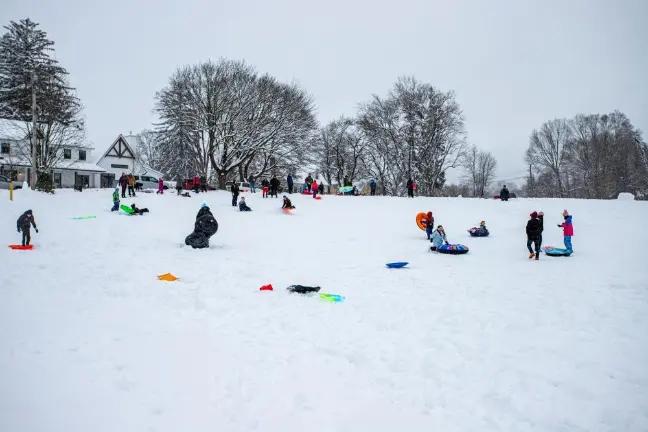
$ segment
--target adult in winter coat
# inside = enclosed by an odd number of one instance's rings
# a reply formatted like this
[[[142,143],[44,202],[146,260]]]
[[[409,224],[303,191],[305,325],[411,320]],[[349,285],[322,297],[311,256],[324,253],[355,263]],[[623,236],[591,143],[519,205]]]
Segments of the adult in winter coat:
[[[529,259],[536,258],[534,259],[539,260],[539,255],[542,242],[543,222],[543,213],[534,211],[530,214],[530,218],[531,217],[526,226],[527,240],[527,246],[529,253]],[[531,248],[532,243],[534,245],[535,251]]]
[[[440,224],[432,234],[431,239],[431,241],[433,244],[430,249],[434,251],[435,251],[444,244],[448,243],[447,239],[446,234],[443,227]]]
[[[316,198],[316,196],[319,190],[319,186],[316,180],[313,180],[313,182],[311,185],[311,190],[313,194],[313,198]]]
[[[308,192],[311,192],[311,187],[313,180],[313,179],[309,173],[308,175],[305,179],[305,182],[306,188]]]
[[[30,244],[31,236],[30,229],[32,225],[38,234],[38,229],[35,223],[35,220],[31,209],[26,211],[18,218],[17,223],[17,231],[20,232],[22,231],[22,245],[24,246]]]
[[[121,177],[119,179],[119,184],[121,187],[121,198],[126,198],[126,194],[125,196],[127,185],[128,187],[128,178],[125,173],[122,173]]]
[[[375,179],[371,179],[370,184],[369,182],[370,190],[370,195],[373,196],[375,195],[376,189],[377,184],[376,183]]]
[[[251,211],[252,209],[246,204],[245,199],[244,197],[241,197],[239,201],[239,210],[242,211]]]
[[[278,197],[277,193],[278,193],[279,184],[279,180],[274,175],[270,181],[270,196]]]
[[[199,176],[197,174],[193,179],[193,189],[195,193],[199,193],[200,191],[201,185],[201,181]]]
[[[407,189],[408,197],[414,197],[414,193],[415,185],[414,181],[410,178],[409,178],[406,185]]]
[[[429,212],[427,212],[424,224],[425,224],[425,229],[428,241],[431,237],[433,232],[434,226],[434,219],[433,214],[430,210]]]
[[[193,232],[185,238],[185,243],[193,248],[205,248],[209,247],[209,238],[217,232],[218,224],[207,205],[203,203],[197,215]]]
[[[238,183],[233,183],[231,188],[232,196],[232,206],[236,207],[237,205],[237,201],[239,194],[239,188]]]
[[[118,211],[119,209],[120,203],[119,188],[116,187],[113,192],[112,196],[113,202],[113,207],[111,208],[111,212],[114,211]]]
[[[569,252],[573,252],[572,244],[572,240],[571,238],[574,234],[572,219],[572,217],[565,208],[563,212],[564,222],[557,227],[563,227],[564,243],[565,247]]]
[[[283,209],[294,209],[295,207],[291,202],[289,198],[288,197],[284,195],[283,198],[282,210]]]
[[[129,197],[131,196],[135,197],[136,196],[135,191],[135,183],[136,185],[135,177],[133,174],[129,174],[128,177],[128,193]]]
[[[161,178],[159,179],[158,180],[158,191],[155,193],[162,194],[163,194],[164,190],[164,183],[162,178]]]
[[[287,179],[288,193],[291,194],[292,194],[293,190],[293,177],[290,175],[292,174],[288,174]]]
[[[506,186],[507,185],[504,185],[500,192],[500,199],[503,201],[508,201],[509,197],[510,197],[510,193]]]
[[[320,183],[318,187],[318,193],[321,195],[325,194],[324,193],[324,184],[322,183]]]
[[[183,187],[182,179],[178,178],[175,185],[176,191],[177,189],[177,194],[178,196],[181,195]]]
[[[251,174],[248,178],[248,182],[250,186],[250,189],[251,193],[255,193],[256,191],[255,186],[255,177],[252,175]]]

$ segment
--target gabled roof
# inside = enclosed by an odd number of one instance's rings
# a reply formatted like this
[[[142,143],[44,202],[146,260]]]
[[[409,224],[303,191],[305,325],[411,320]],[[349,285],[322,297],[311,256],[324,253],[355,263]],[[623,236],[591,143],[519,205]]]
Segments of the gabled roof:
[[[108,156],[123,158],[136,159],[135,152],[124,136],[121,133],[99,160],[99,161]]]

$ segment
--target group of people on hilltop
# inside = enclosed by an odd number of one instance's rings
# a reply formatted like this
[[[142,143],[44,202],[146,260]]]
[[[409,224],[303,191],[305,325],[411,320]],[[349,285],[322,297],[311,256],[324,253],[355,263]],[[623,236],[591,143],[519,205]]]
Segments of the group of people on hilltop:
[[[530,218],[526,225],[527,241],[527,248],[529,252],[529,260],[534,258],[538,261],[542,243],[542,235],[544,228],[544,212],[533,211],[530,215]],[[563,218],[563,223],[557,225],[558,227],[563,229],[563,238],[565,249],[569,255],[573,253],[572,238],[574,232],[572,218],[567,209],[565,209],[562,214]]]

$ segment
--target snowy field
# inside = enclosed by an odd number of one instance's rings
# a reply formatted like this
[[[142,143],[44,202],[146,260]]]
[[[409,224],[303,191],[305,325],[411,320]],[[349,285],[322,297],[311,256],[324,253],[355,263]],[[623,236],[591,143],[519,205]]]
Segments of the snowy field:
[[[230,206],[231,195],[220,191],[190,198],[140,193],[134,202],[152,212],[139,218],[110,213],[111,190],[75,192],[64,190],[52,196],[19,190],[13,203],[2,190],[0,205],[0,237],[4,245],[21,241],[14,222],[25,209],[32,208],[41,233],[32,235],[35,251],[0,250],[0,431],[134,431],[648,431],[648,202],[523,199],[502,203],[493,200],[324,196],[321,201],[294,195],[295,215],[282,215],[280,199],[247,198],[254,212],[242,214]],[[545,211],[544,244],[562,245],[561,212],[566,207],[574,216],[574,256],[528,261],[524,228],[531,210]],[[434,254],[414,221],[416,212],[431,210],[451,241],[471,247],[463,257]],[[184,239],[193,229],[195,213],[205,200],[220,224],[209,249],[197,250],[184,246]],[[323,291],[347,296],[342,304],[286,292],[290,284],[320,285]],[[465,230],[486,219],[492,237],[472,239]],[[406,270],[387,270],[384,263],[400,260],[411,262]],[[170,272],[181,278],[173,283],[158,281],[156,275]],[[259,292],[259,286],[272,282],[274,292]],[[96,219],[72,220],[84,215],[96,215]]]

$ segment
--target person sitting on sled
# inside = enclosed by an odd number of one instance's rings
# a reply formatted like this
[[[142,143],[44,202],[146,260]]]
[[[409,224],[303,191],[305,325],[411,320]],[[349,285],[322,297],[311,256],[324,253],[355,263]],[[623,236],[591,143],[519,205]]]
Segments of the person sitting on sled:
[[[35,220],[31,209],[26,211],[18,218],[17,223],[17,231],[20,233],[22,230],[22,245],[25,246],[30,244],[31,237],[30,232],[30,226],[33,226],[36,232],[39,233],[38,229],[35,223]]]
[[[241,197],[239,201],[239,210],[242,211],[252,211],[252,209],[246,204],[245,199],[244,197]]]
[[[111,212],[114,211],[118,211],[120,206],[120,202],[119,189],[120,188],[116,187],[112,195],[113,201],[113,207],[111,208]]]
[[[289,198],[288,197],[284,195],[283,198],[283,202],[282,209],[294,209],[295,207],[291,202]]]
[[[436,230],[432,233],[431,240],[433,244],[429,250],[435,251],[444,244],[448,244],[446,234],[442,225],[438,225]]]
[[[572,217],[566,209],[563,212],[564,221],[562,224],[558,224],[558,227],[563,228],[564,241],[565,249],[571,253],[573,251],[571,238],[574,234],[573,228]]]
[[[142,209],[135,207],[137,206],[133,203],[131,206],[132,210],[133,210],[133,214],[137,214],[142,215],[149,212],[148,208],[142,208]]]

